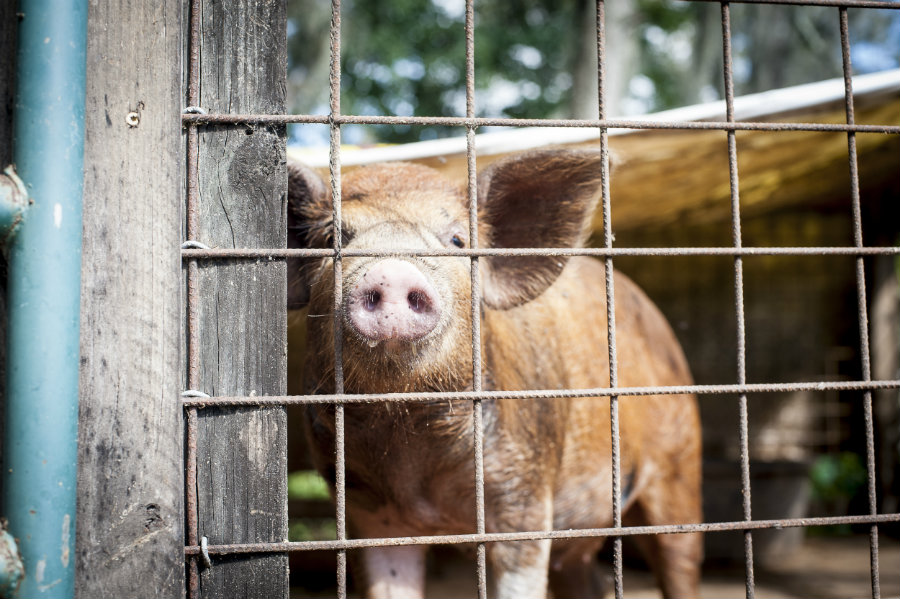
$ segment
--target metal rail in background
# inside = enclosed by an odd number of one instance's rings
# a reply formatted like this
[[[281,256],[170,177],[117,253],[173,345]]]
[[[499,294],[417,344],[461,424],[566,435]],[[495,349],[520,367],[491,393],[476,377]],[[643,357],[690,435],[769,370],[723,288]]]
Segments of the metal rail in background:
[[[871,390],[900,388],[899,380],[871,380],[863,257],[900,255],[900,247],[866,247],[863,243],[855,137],[857,133],[900,134],[899,125],[859,125],[854,119],[847,8],[900,9],[900,2],[885,0],[733,0],[744,3],[835,7],[840,17],[846,123],[744,122],[735,121],[731,47],[730,4],[719,0],[694,0],[721,4],[726,117],[724,121],[660,121],[604,118],[604,1],[597,1],[597,32],[599,111],[597,119],[524,119],[476,117],[474,85],[474,1],[466,0],[466,115],[462,117],[410,117],[343,115],[340,110],[341,0],[332,0],[330,102],[328,115],[206,114],[199,107],[199,0],[192,0],[191,14],[188,106],[182,119],[187,131],[187,238],[181,254],[187,264],[188,388],[193,389],[199,373],[197,268],[199,260],[236,259],[333,258],[334,275],[335,394],[304,396],[207,397],[188,392],[181,400],[187,415],[186,480],[188,591],[192,598],[199,597],[198,560],[209,556],[332,549],[338,556],[337,579],[338,597],[347,597],[346,550],[370,547],[427,544],[477,544],[478,597],[486,597],[485,543],[590,537],[614,538],[615,593],[622,597],[621,540],[625,536],[697,532],[744,531],[745,543],[745,581],[747,598],[754,597],[752,530],[844,524],[870,525],[872,597],[880,597],[878,562],[878,523],[900,522],[900,514],[877,514]],[[338,228],[341,217],[341,171],[340,136],[342,125],[441,125],[465,128],[467,143],[467,188],[472,248],[447,250],[348,250],[341,247],[341,235],[334,235],[333,249],[208,248],[197,237],[198,185],[197,166],[198,128],[207,125],[265,125],[290,123],[328,124],[330,131],[329,163],[334,223]],[[613,248],[607,162],[603,161],[601,203],[604,215],[603,248],[478,248],[474,130],[484,126],[599,128],[601,153],[606,152],[608,129],[717,130],[727,134],[731,196],[732,246],[724,247]],[[209,406],[255,406],[335,404],[336,432],[336,541],[215,545],[203,546],[198,538],[196,481],[197,411]],[[430,393],[399,393],[375,396],[344,393],[341,323],[341,259],[346,256],[461,256],[471,259],[473,391]],[[348,539],[346,527],[343,407],[349,403],[473,401],[476,521],[474,534],[370,539]],[[609,341],[610,388],[553,390],[485,391],[481,387],[479,258],[489,256],[538,256],[590,255],[605,259]],[[572,398],[576,397],[610,398],[612,437],[614,526],[602,529],[486,533],[484,515],[482,402],[499,399]],[[736,396],[739,404],[743,514],[742,521],[668,526],[622,527],[618,491],[619,479],[617,397],[686,394]],[[737,383],[722,385],[618,387],[616,381],[613,258],[622,256],[724,256],[734,260]],[[866,431],[869,513],[865,515],[777,520],[752,520],[747,395],[798,391],[856,391],[863,394]],[[747,383],[743,286],[743,259],[756,256],[847,256],[856,260],[859,332],[863,368],[861,380],[835,382]],[[774,131],[846,132],[854,244],[847,247],[746,247],[742,244],[736,131]]]

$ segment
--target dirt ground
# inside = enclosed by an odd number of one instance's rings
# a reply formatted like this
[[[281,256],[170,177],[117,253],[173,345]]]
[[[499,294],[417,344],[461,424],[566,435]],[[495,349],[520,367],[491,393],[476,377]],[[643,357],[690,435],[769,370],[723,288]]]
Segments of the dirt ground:
[[[867,535],[837,538],[807,538],[800,549],[772,564],[755,566],[755,596],[760,599],[783,599],[806,598],[833,599],[872,597],[869,567],[869,543]],[[436,560],[432,558],[426,596],[432,598],[460,598],[477,596],[473,560],[457,554],[442,551]],[[723,566],[706,565],[704,570],[700,597],[707,599],[745,598],[744,566]],[[882,536],[879,543],[881,596],[885,598],[900,598],[900,541]],[[650,572],[639,567],[626,567],[624,574],[624,593],[626,598],[660,597]],[[334,589],[329,583],[322,588],[321,578],[315,589],[292,587],[291,597],[334,597]],[[300,582],[297,578],[309,580],[294,568],[292,584]],[[333,580],[333,568],[325,580]]]

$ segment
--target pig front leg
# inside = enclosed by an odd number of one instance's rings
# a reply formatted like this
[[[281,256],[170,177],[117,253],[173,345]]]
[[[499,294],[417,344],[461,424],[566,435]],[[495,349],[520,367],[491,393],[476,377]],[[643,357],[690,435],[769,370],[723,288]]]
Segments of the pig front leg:
[[[551,543],[549,539],[542,540],[495,543],[489,546],[490,561],[493,568],[494,591],[493,596],[499,599],[545,599],[547,585]]]
[[[487,544],[488,555],[492,568],[493,592],[492,596],[498,599],[546,599],[551,548],[551,539],[542,539],[531,541],[502,542]],[[489,519],[489,528],[501,532],[512,532],[530,530],[538,531],[552,529],[552,502],[549,489],[539,490],[531,495],[525,488],[514,489],[507,487],[506,492],[494,504],[494,518]],[[540,495],[547,495],[541,500]]]
[[[366,576],[366,596],[373,599],[420,599],[424,597],[425,587],[425,546],[366,547],[361,553]]]

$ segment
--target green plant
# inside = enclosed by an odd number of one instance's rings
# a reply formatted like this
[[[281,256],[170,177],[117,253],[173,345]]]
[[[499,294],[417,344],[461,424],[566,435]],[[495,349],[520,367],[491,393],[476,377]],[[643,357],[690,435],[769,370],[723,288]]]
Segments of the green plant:
[[[330,496],[327,483],[316,471],[309,470],[291,472],[288,476],[288,495],[289,499],[310,501],[319,500],[328,500]]]
[[[810,470],[813,495],[815,499],[828,503],[851,500],[865,485],[867,478],[866,469],[859,455],[851,452],[840,452],[842,453],[822,455],[815,460]]]

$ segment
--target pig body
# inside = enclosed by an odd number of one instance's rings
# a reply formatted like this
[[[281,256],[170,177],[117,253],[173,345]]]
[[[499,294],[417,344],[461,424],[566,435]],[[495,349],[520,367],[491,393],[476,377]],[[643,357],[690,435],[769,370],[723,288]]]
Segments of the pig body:
[[[343,258],[343,356],[346,393],[472,390],[470,259],[465,257]],[[358,538],[475,533],[474,436],[471,401],[438,401],[345,406],[347,515],[352,534]],[[484,400],[485,527],[488,533],[609,527],[613,524],[609,398]],[[499,390],[596,388],[609,386],[604,264],[587,257],[480,258],[484,302],[481,313],[482,389]],[[479,177],[479,247],[567,247],[580,245],[597,196],[600,155],[587,152],[554,151],[525,154],[494,165]],[[625,525],[700,523],[700,430],[695,398],[688,396],[619,398],[623,520]],[[438,249],[469,246],[465,194],[425,167],[400,164],[369,167],[345,176],[342,207],[346,248]],[[603,538],[490,543],[487,547],[496,597],[545,597],[548,584],[556,598],[601,596],[591,564]],[[636,285],[616,271],[615,284],[618,381],[620,386],[683,385],[692,382],[684,356],[664,317]],[[290,295],[296,305],[309,303],[306,385],[309,393],[334,392],[333,273],[330,259],[292,268]],[[665,596],[696,596],[702,550],[699,533],[638,537]],[[363,549],[366,592],[373,597],[420,597],[424,595],[424,546]],[[291,244],[297,247],[329,247],[331,207],[324,185],[308,170],[296,166],[291,169]],[[308,409],[307,428],[316,465],[330,483],[334,481],[334,408],[314,405]]]

